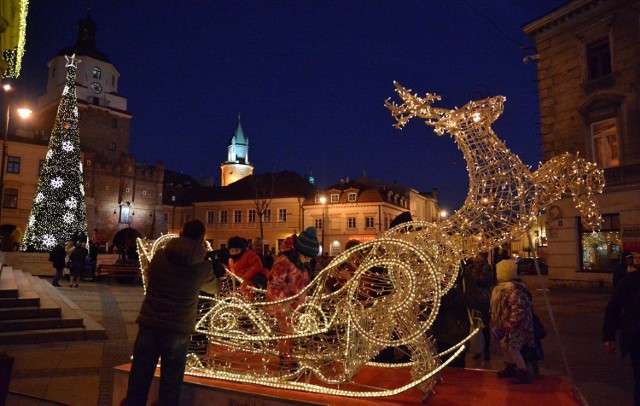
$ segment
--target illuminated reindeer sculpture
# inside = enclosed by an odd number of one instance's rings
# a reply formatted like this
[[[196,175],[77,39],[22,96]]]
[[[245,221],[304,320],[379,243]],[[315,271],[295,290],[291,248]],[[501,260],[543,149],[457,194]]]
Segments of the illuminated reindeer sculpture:
[[[585,223],[595,228],[601,222],[594,197],[603,189],[603,174],[593,164],[567,154],[552,159],[533,172],[499,140],[490,127],[503,111],[504,97],[499,96],[469,103],[461,108],[450,110],[431,107],[440,96],[427,94],[423,99],[397,84],[395,89],[404,103],[397,105],[387,100],[385,104],[397,121],[396,127],[401,128],[413,117],[421,118],[439,134],[450,133],[465,157],[470,178],[469,193],[463,207],[444,222],[434,223],[416,221],[402,224],[389,230],[379,238],[356,246],[340,254],[297,296],[276,302],[265,302],[264,291],[256,289],[248,295],[237,290],[238,278],[228,272],[217,295],[202,295],[202,304],[187,368],[189,374],[277,387],[357,397],[389,396],[417,386],[425,390],[435,385],[438,372],[454,357],[461,352],[468,337],[446,353],[438,354],[429,330],[437,314],[441,296],[449,290],[455,280],[462,260],[510,241],[528,230],[545,207],[569,192],[573,197]],[[365,386],[359,379],[359,374],[366,366],[408,369],[406,384],[394,388]],[[138,240],[143,278],[154,252],[175,236],[167,235],[153,242]],[[371,361],[387,347],[401,348],[410,355],[410,361],[402,364],[382,364]],[[283,332],[272,310],[285,303],[300,298],[305,299],[290,314],[290,326]],[[278,347],[279,340],[291,340],[295,365],[280,366]]]

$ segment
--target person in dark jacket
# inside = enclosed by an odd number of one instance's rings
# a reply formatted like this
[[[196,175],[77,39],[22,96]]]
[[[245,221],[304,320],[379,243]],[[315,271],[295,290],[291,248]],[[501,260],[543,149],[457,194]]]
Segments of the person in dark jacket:
[[[66,264],[66,252],[64,247],[62,241],[59,241],[50,253],[49,257],[49,261],[52,262],[53,267],[57,270],[52,281],[52,285],[58,287],[60,286],[59,281],[63,274],[63,271]]]
[[[628,268],[626,273],[618,283],[606,307],[603,324],[603,339],[605,351],[615,354],[615,341],[618,329],[620,332],[620,349],[622,359],[628,354],[630,355],[634,378],[634,406],[640,406],[640,272],[637,268],[640,264],[640,254],[634,254],[634,267]]]
[[[146,293],[137,321],[139,329],[134,346],[132,366],[129,378],[126,405],[146,405],[149,390],[159,358],[162,358],[159,398],[160,405],[180,405],[180,396],[190,336],[194,331],[196,322],[198,296],[204,285],[213,281],[215,277],[223,276],[215,273],[211,262],[207,260],[204,245],[205,226],[198,220],[192,220],[184,224],[180,237],[170,240],[165,247],[156,252],[148,268],[148,281]]]
[[[69,255],[69,259],[71,263],[71,267],[70,271],[71,281],[70,287],[79,287],[78,283],[82,276],[85,266],[86,259],[89,251],[85,247],[85,243],[79,242]]]
[[[481,331],[482,335],[482,344],[481,348],[475,348],[474,360],[483,357],[486,361],[490,360],[490,344],[491,334],[489,325],[490,321],[490,307],[491,293],[495,284],[493,267],[487,262],[487,253],[478,253],[468,265],[464,268],[463,275],[465,296],[470,309],[478,310],[481,314],[482,321],[484,325]]]
[[[624,254],[624,261],[616,267],[613,273],[612,280],[612,286],[615,288],[624,275],[630,270],[633,271],[634,265],[634,256],[631,254]]]

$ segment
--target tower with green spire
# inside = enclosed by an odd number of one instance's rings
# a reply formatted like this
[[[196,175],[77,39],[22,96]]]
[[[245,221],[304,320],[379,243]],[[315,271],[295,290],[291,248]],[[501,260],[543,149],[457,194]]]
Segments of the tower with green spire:
[[[240,120],[240,115],[238,115],[238,120],[236,129],[229,142],[228,147],[228,160],[221,165],[221,186],[228,186],[228,185],[253,174],[253,166],[249,161],[248,155],[249,147],[249,140],[244,134]]]
[[[49,143],[45,161],[37,188],[23,241],[23,251],[50,251],[57,241],[78,238],[86,234],[87,223],[83,179],[83,171],[80,152],[80,141],[76,87],[77,60],[75,54],[67,58],[67,71],[66,80]]]

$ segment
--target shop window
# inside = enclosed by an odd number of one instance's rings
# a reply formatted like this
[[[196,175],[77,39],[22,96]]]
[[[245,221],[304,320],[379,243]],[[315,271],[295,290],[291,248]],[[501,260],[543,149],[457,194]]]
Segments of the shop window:
[[[613,214],[603,214],[601,226],[599,231],[595,232],[589,229],[581,229],[582,271],[589,272],[594,272],[611,273],[620,262],[622,254],[622,245],[620,231],[620,218],[618,213]]]

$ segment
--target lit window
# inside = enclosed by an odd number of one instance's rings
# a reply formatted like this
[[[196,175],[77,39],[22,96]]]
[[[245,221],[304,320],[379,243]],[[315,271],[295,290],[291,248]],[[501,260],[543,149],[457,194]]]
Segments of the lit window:
[[[6,173],[20,173],[20,161],[21,161],[20,157],[10,156],[8,158],[6,171],[8,172]]]
[[[356,218],[354,217],[348,217],[347,220],[347,225],[349,229],[355,229],[356,227]]]
[[[591,130],[592,136],[594,161],[602,168],[616,167],[620,165],[617,127],[616,118],[612,118],[591,124]]]
[[[97,66],[93,68],[93,78],[98,79],[102,78],[101,77],[101,69]]]
[[[233,222],[236,223],[241,223],[242,221],[242,211],[240,210],[234,210],[233,215]]]
[[[348,203],[349,201],[351,203],[356,202],[357,194],[355,192],[352,192],[348,193]]]
[[[278,209],[278,222],[282,223],[286,223],[287,219],[287,214],[286,209],[280,208],[282,209]]]
[[[339,201],[339,194],[331,194],[330,199],[331,203],[338,203]]]
[[[603,214],[599,232],[595,232],[589,229],[581,229],[582,271],[595,272],[612,272],[619,263],[622,247],[620,224],[620,215],[616,213],[614,214]]]
[[[228,219],[227,212],[226,210],[222,210],[221,212],[220,210],[220,223],[222,224],[226,224]]]
[[[5,188],[4,192],[4,196],[3,207],[6,208],[17,208],[18,196],[18,190],[14,188]]]
[[[251,223],[255,223],[256,221],[256,210],[254,209],[249,209],[248,212],[248,222]]]

